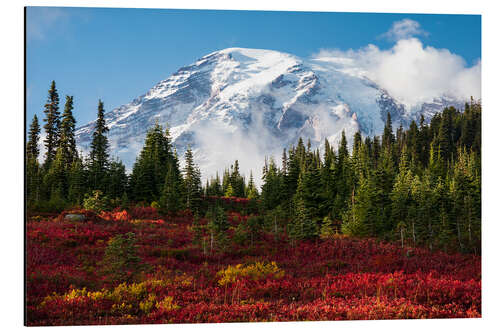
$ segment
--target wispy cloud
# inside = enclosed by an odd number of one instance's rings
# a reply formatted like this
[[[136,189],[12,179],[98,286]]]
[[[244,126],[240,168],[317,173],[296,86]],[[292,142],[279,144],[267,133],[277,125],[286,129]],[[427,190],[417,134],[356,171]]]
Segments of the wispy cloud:
[[[398,21],[394,22],[390,30],[379,36],[379,38],[383,38],[387,39],[391,41],[398,41],[403,39],[407,39],[416,36],[428,36],[429,34],[428,32],[422,29],[419,22],[409,19],[405,19]]]
[[[27,11],[26,22],[26,31],[28,40],[42,40],[46,38],[49,31],[53,29],[60,23],[65,23],[68,19],[69,13],[62,8],[52,7],[28,7]]]

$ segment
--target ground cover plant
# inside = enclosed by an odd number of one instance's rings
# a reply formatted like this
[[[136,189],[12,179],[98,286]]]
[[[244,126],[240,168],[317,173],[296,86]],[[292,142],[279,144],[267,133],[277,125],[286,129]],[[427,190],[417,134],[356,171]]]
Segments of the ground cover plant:
[[[152,208],[111,211],[99,214],[87,213],[87,221],[68,221],[61,216],[29,219],[27,226],[27,310],[28,325],[52,325],[225,322],[244,321],[280,321],[481,317],[481,280],[480,257],[473,254],[452,254],[376,240],[347,237],[336,234],[312,241],[306,240],[290,243],[285,230],[275,235],[273,228],[263,228],[252,244],[249,237],[236,237],[236,231],[249,221],[249,217],[234,211],[227,213],[228,239],[217,238],[210,247],[210,227],[207,218],[197,219],[188,212],[173,216],[161,216]]]

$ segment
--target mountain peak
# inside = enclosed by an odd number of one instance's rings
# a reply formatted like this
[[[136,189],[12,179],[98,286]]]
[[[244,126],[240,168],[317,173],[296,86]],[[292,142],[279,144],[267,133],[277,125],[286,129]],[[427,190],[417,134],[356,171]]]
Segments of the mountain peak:
[[[130,170],[143,144],[147,130],[157,122],[170,128],[173,143],[181,157],[189,144],[193,147],[196,161],[200,166],[204,177],[208,177],[230,165],[236,157],[246,175],[252,170],[258,180],[264,156],[280,156],[282,149],[296,143],[298,138],[310,139],[313,145],[320,147],[326,137],[334,146],[339,140],[343,129],[350,140],[358,129],[365,135],[377,135],[382,132],[387,112],[391,113],[393,120],[405,124],[419,116],[419,112],[410,112],[384,90],[365,78],[354,73],[339,71],[338,68],[321,64],[319,59],[305,61],[293,55],[277,51],[234,47],[213,52],[182,68],[150,89],[146,94],[106,114],[112,154],[117,155]],[[94,124],[90,123],[77,129],[77,142],[84,151],[88,151]],[[425,115],[429,116],[439,103],[426,106]]]

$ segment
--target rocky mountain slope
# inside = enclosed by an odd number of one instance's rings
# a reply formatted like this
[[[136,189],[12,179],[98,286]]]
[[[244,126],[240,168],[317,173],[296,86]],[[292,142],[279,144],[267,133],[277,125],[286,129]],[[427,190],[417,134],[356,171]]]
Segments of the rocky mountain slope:
[[[106,120],[110,130],[109,135],[112,155],[120,158],[130,171],[138,153],[142,147],[147,130],[157,122],[169,127],[173,142],[181,158],[189,145],[193,148],[196,162],[200,165],[204,178],[222,170],[238,159],[243,173],[249,174],[250,169],[259,178],[265,156],[280,156],[282,149],[296,143],[298,138],[310,139],[313,147],[321,147],[326,137],[334,146],[338,142],[344,129],[349,141],[358,129],[364,135],[377,135],[382,132],[387,113],[391,114],[394,126],[407,126],[412,119],[418,119],[422,113],[427,119],[447,105],[462,105],[457,101],[443,97],[409,109],[390,96],[388,92],[367,78],[362,72],[338,66],[344,59],[302,59],[292,55],[275,51],[254,49],[230,48],[208,54],[194,63],[182,68],[150,89],[147,93],[107,113]],[[77,129],[77,142],[82,151],[88,151],[92,137],[94,121]]]

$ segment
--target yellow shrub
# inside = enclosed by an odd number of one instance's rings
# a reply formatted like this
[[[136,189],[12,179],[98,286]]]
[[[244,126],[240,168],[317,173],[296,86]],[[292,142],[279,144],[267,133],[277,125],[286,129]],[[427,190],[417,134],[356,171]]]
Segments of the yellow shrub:
[[[110,291],[103,289],[102,291],[90,292],[87,293],[87,297],[88,297],[93,300],[96,301],[98,300],[109,299],[111,295]]]
[[[166,311],[168,311],[181,308],[179,306],[173,302],[173,297],[171,296],[167,296],[161,301],[156,303],[156,308]]]
[[[167,287],[165,286],[169,285],[169,281],[165,280],[149,280],[151,281],[147,281],[147,284],[153,289],[158,287],[162,288],[163,287]]]
[[[221,286],[231,283],[233,283],[243,277],[249,277],[256,281],[269,276],[276,279],[282,278],[284,275],[284,271],[278,268],[276,262],[272,262],[268,264],[260,262],[255,262],[257,263],[246,265],[238,264],[234,266],[229,265],[227,268],[220,271],[216,275],[221,277],[218,282]]]
[[[82,289],[73,289],[69,292],[64,295],[65,299],[65,300],[69,301],[80,297],[86,297],[87,295],[87,291],[85,287]]]
[[[120,302],[127,295],[137,300],[142,299],[147,295],[146,282],[142,282],[140,283],[133,283],[129,285],[127,283],[123,283],[117,286],[110,295],[110,299],[116,302]]]
[[[131,312],[132,310],[132,304],[121,303],[117,303],[112,305],[111,312],[113,314],[127,314]]]
[[[184,273],[184,274],[175,277],[173,282],[176,284],[179,284],[185,287],[191,286],[193,282],[193,277],[188,275]]]
[[[147,315],[156,308],[167,310],[171,310],[181,308],[173,302],[173,297],[169,296],[158,302],[156,295],[147,291],[157,287],[163,287],[173,284],[179,284],[187,287],[193,283],[193,277],[185,274],[165,280],[153,280],[129,284],[123,283],[111,290],[104,289],[93,292],[89,291],[85,288],[79,289],[72,289],[62,295],[55,294],[45,297],[41,304],[42,308],[47,302],[60,299],[69,302],[81,298],[91,299],[95,301],[106,300],[112,301],[111,314],[123,316],[130,314],[135,314],[139,311]]]
[[[142,312],[146,314],[147,314],[155,307],[156,303],[156,295],[152,294],[150,294],[147,299],[144,300],[139,303],[139,307]]]

